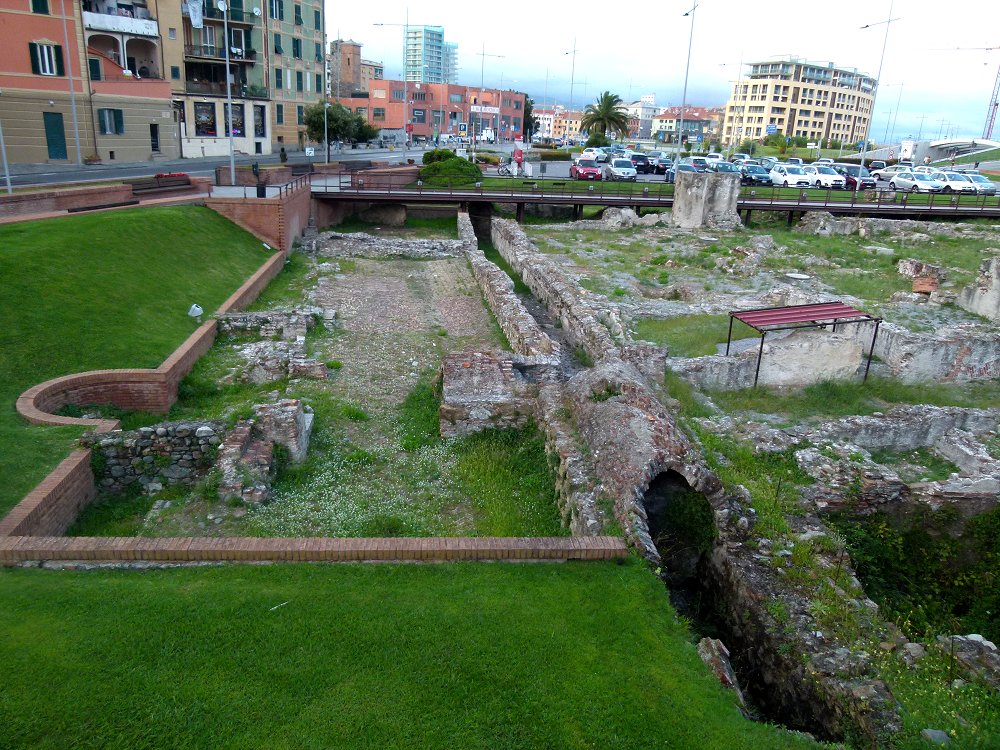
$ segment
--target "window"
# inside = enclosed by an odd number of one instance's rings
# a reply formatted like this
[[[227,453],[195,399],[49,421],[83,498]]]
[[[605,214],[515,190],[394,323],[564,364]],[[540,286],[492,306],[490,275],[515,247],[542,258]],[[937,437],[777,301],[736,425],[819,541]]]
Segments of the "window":
[[[315,48],[315,58],[317,62],[323,62],[322,43],[316,42],[314,46]]]
[[[393,100],[402,101],[404,98],[404,93],[402,89],[392,90],[392,96]]]
[[[386,89],[374,89],[370,91],[373,98],[378,98],[382,99],[386,98]]]
[[[245,136],[244,105],[232,103],[232,135],[235,137]],[[225,134],[228,136],[229,132],[229,117],[228,115],[229,105],[223,106],[224,118],[226,126]]]
[[[177,30],[175,27],[172,27],[168,28],[168,38],[174,41],[177,37]]]
[[[280,125],[284,124],[283,108],[283,104],[275,104],[276,120],[276,124]]]
[[[29,52],[31,60],[32,72],[37,75],[60,76],[64,75],[62,47],[57,45],[29,43]]]
[[[297,25],[303,25],[302,6],[299,4],[294,4],[294,23]]]
[[[412,101],[425,101],[427,97],[427,93],[418,91],[419,92],[414,92],[411,98]]]
[[[298,59],[302,59],[302,41],[297,38],[293,38],[292,43],[292,52],[293,58]]]
[[[171,80],[180,80],[180,75],[181,75],[179,66],[171,66],[170,69]]]
[[[97,112],[100,125],[100,133],[104,135],[114,134],[119,135],[124,135],[124,124],[123,111],[119,109],[98,109]]]
[[[213,102],[202,103],[197,101],[194,105],[195,127],[195,135],[198,137],[216,137],[217,133],[215,105]]]
[[[296,90],[301,93],[304,89],[304,77],[302,71],[296,71]]]
[[[362,118],[367,119],[367,107],[356,107],[355,110],[356,114],[360,115]]]
[[[426,121],[426,115],[425,110],[421,109],[412,109],[412,122],[416,124],[424,124]]]
[[[322,25],[321,14],[320,10],[314,10],[314,29],[321,30]]]
[[[458,104],[463,102],[463,98],[462,94],[449,93],[449,102],[451,103]]]
[[[301,125],[304,124],[304,106],[298,105],[296,109],[297,111],[297,124]]]
[[[514,109],[517,110],[521,110],[522,108],[523,102],[520,100],[515,100],[514,103]]]
[[[385,120],[385,115],[386,111],[385,108],[375,107],[373,110],[373,120],[377,122],[381,122]]]
[[[280,68],[275,68],[275,87],[278,91],[283,88],[283,70]]]
[[[284,7],[283,0],[270,0],[270,14],[272,19],[280,20],[284,20]]]
[[[49,14],[48,4],[48,0],[32,0],[31,5],[33,13],[44,14]]]
[[[90,78],[93,81],[98,81],[102,80],[102,70],[99,58],[92,58],[88,58],[88,63]]]
[[[282,54],[283,52],[281,42],[281,38],[280,34],[276,33],[274,35],[274,52],[277,54]]]
[[[319,93],[324,93],[323,88],[322,74],[317,73],[315,76],[315,91]]]
[[[262,105],[253,105],[254,121],[254,137],[258,138],[262,138],[266,137],[266,108]]]

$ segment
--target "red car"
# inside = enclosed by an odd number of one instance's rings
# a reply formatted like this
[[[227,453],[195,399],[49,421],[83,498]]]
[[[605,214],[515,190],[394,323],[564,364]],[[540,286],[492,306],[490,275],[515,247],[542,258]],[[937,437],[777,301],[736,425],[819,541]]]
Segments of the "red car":
[[[595,160],[582,159],[570,167],[570,178],[581,180],[602,180],[602,175],[601,170]]]

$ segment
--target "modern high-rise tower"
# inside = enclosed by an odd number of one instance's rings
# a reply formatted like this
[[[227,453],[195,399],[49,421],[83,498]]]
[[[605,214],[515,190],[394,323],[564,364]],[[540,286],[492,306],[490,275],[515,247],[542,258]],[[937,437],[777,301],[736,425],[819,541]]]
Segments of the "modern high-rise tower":
[[[451,82],[455,75],[457,55],[457,43],[445,43],[443,26],[407,26],[406,31],[404,74],[405,80],[411,82],[440,83]]]

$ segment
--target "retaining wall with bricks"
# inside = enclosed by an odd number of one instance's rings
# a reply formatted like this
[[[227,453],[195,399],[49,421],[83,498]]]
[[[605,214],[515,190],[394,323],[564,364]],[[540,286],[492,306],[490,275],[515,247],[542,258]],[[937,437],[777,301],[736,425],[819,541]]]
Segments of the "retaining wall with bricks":
[[[277,249],[287,252],[291,250],[295,240],[301,237],[308,224],[311,207],[311,188],[308,180],[302,179],[295,189],[285,189],[279,197],[265,198],[229,198],[214,196],[206,197],[206,205]]]
[[[208,561],[235,562],[281,561],[285,562],[442,561],[546,561],[623,559],[629,553],[622,538],[609,536],[581,537],[505,538],[497,537],[383,538],[244,538],[186,537],[182,538],[60,537],[19,536],[0,538],[0,566],[11,566],[41,562],[120,563],[191,563]]]
[[[62,376],[30,388],[19,397],[16,404],[17,412],[29,423],[44,425],[75,425],[103,433],[116,429],[120,423],[112,419],[82,419],[58,416],[50,413],[67,404],[81,405],[110,403],[120,408],[165,413],[176,400],[179,382],[214,342],[217,324],[214,319],[203,324],[155,370],[100,370]],[[95,493],[88,451],[75,451],[54,470],[0,522],[0,537],[12,534],[57,534],[65,531],[83,508],[93,500]],[[280,252],[272,255],[216,312],[223,315],[251,303],[283,267],[287,254]],[[87,481],[80,480],[77,472],[86,473]]]

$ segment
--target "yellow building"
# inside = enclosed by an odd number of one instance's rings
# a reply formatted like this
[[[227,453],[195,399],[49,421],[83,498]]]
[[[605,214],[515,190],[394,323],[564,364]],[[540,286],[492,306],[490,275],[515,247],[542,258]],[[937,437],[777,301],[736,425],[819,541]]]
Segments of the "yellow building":
[[[851,69],[837,67],[832,63],[815,63],[792,57],[751,63],[749,75],[736,82],[725,110],[721,135],[723,143],[733,146],[746,138],[761,139],[774,132],[791,137],[803,137],[816,142],[834,138],[845,144],[860,142],[868,136],[877,81],[872,77]]]

